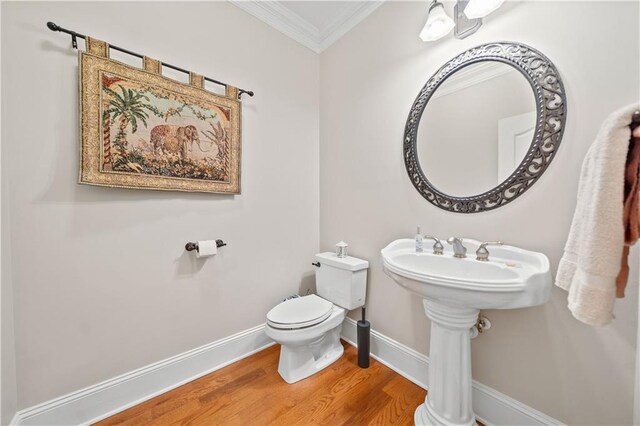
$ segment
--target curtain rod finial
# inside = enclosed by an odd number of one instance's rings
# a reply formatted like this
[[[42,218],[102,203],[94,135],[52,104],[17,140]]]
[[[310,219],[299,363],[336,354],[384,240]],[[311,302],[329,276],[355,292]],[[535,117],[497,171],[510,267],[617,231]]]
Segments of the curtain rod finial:
[[[58,31],[60,27],[56,24],[50,21],[46,24],[49,29],[53,31]]]

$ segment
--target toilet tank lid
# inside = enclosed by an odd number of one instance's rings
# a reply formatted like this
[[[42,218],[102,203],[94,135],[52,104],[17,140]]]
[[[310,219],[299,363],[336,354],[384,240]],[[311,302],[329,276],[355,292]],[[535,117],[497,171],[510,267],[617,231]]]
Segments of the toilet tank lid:
[[[350,271],[357,271],[368,268],[368,261],[360,259],[350,256],[343,258],[339,258],[335,253],[331,252],[320,253],[315,256],[317,261],[319,261],[321,265],[324,264],[337,268]]]

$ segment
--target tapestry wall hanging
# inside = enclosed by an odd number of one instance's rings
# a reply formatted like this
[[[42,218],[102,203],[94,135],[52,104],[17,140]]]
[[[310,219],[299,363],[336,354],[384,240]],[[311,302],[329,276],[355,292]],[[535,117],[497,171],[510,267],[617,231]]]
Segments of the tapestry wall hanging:
[[[237,88],[227,85],[225,96],[215,94],[204,89],[204,77],[190,72],[188,85],[161,75],[162,63],[144,56],[142,69],[109,59],[109,46],[104,42],[86,36],[87,52],[79,52],[79,69],[82,147],[81,158],[80,183],[95,185],[141,189],[169,190],[240,194],[240,164],[241,160],[240,121],[241,106]]]

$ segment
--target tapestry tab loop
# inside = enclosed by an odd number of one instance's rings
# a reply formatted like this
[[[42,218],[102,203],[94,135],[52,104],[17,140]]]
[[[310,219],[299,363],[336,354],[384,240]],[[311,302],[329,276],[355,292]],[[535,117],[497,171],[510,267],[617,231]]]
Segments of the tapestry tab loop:
[[[106,42],[87,36],[85,40],[86,46],[86,50],[90,53],[100,57],[109,58],[109,46]]]
[[[159,75],[161,74],[161,70],[162,66],[161,62],[155,59],[145,56],[143,58],[143,66],[145,70]]]
[[[226,97],[231,99],[234,100],[238,100],[238,88],[234,86],[228,85],[226,85]]]
[[[195,87],[202,89],[204,89],[204,77],[201,75],[190,71],[189,76],[189,84]]]

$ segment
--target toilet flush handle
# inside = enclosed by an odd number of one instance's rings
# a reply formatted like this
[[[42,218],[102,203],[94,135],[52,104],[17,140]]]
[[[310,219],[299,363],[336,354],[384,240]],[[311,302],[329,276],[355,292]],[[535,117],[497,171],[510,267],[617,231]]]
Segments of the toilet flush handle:
[[[318,267],[322,266],[321,265],[320,262],[313,262],[312,265]]]

